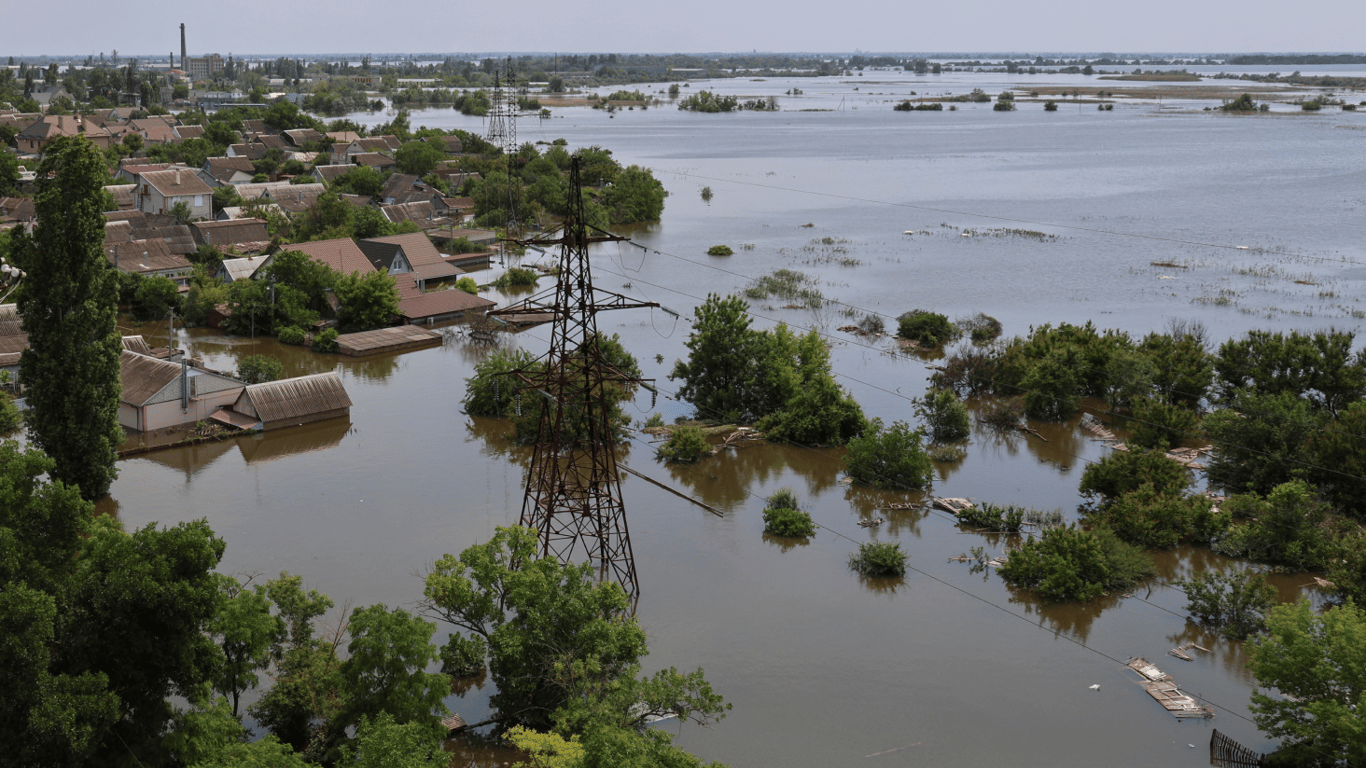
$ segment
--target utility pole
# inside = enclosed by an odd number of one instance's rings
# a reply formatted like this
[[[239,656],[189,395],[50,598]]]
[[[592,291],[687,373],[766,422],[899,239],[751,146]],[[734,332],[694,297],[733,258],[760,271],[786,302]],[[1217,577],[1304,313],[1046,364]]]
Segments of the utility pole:
[[[587,250],[591,243],[627,240],[607,233],[593,234],[586,220],[580,182],[579,157],[573,157],[570,170],[568,212],[559,239],[524,241],[521,245],[560,246],[559,275],[553,297],[532,297],[488,315],[537,315],[553,321],[550,351],[542,358],[544,369],[510,371],[521,383],[520,391],[539,395],[541,411],[533,457],[528,471],[520,524],[538,530],[542,557],[553,556],[566,564],[585,557],[597,567],[599,580],[616,580],[635,605],[639,591],[615,454],[615,438],[610,423],[612,402],[606,390],[609,381],[624,385],[645,382],[624,374],[603,359],[595,317],[599,311],[659,306],[593,287]],[[570,420],[582,420],[580,429],[573,429]]]

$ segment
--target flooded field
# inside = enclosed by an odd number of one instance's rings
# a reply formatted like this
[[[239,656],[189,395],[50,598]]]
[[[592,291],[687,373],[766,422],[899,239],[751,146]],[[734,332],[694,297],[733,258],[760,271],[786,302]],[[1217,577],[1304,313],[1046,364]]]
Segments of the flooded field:
[[[1013,336],[1041,323],[1087,322],[1143,335],[1175,318],[1203,322],[1216,342],[1251,329],[1362,328],[1366,253],[1360,224],[1366,203],[1361,180],[1366,113],[1232,117],[1201,111],[1203,100],[1176,105],[1122,100],[1111,113],[1080,104],[1048,114],[1036,103],[1005,114],[971,103],[943,113],[892,113],[891,103],[923,89],[1001,91],[1006,75],[947,75],[937,80],[872,71],[862,78],[691,84],[753,95],[779,94],[782,112],[697,115],[664,106],[615,113],[573,108],[519,125],[520,138],[608,147],[622,163],[650,166],[670,192],[662,222],[630,231],[633,243],[598,246],[592,261],[597,284],[672,308],[611,313],[600,318],[662,386],[656,410],[669,419],[689,413],[665,375],[684,351],[692,308],[710,292],[737,292],[781,267],[806,272],[830,304],[816,311],[755,299],[755,325],[816,326],[829,335],[834,371],[870,417],[912,420],[910,399],[923,393],[933,362],[835,329],[868,312],[892,317],[918,307],[957,317],[986,311]],[[1269,749],[1248,718],[1243,649],[1187,623],[1172,579],[1225,563],[1204,548],[1158,553],[1158,577],[1129,596],[1112,595],[1084,606],[1047,605],[951,558],[977,545],[1000,554],[1005,539],[961,532],[945,512],[877,508],[919,497],[843,485],[839,450],[758,444],[686,467],[662,466],[642,434],[621,449],[622,462],[724,511],[719,518],[633,476],[622,478],[642,593],[638,614],[652,641],[646,669],[700,667],[735,709],[713,729],[683,729],[679,743],[700,756],[740,766],[945,765],[1204,765],[1213,726],[1254,749]],[[105,506],[131,526],[205,518],[228,543],[223,570],[272,574],[288,569],[341,603],[411,605],[421,596],[421,570],[434,559],[481,541],[519,516],[526,453],[506,440],[506,424],[462,414],[463,382],[485,351],[452,333],[442,347],[358,361],[191,329],[176,332],[179,344],[224,371],[248,353],[277,354],[294,374],[338,369],[355,404],[348,420],[128,458]],[[1046,439],[977,430],[961,463],[939,465],[933,494],[1057,509],[1076,520],[1080,472],[1109,450],[1080,431],[1076,420],[1037,427]],[[1217,711],[1211,721],[1178,721],[1149,698],[1123,663],[1144,655]],[[762,497],[790,485],[823,529],[805,545],[763,536]],[[866,540],[898,540],[913,556],[905,579],[862,579],[846,568],[847,554]],[[478,685],[447,703],[471,722],[485,719],[489,689]],[[436,110],[413,113],[412,124],[482,130],[479,119]],[[1306,594],[1307,575],[1276,576],[1283,600]],[[505,341],[539,352],[549,344],[544,326]],[[1191,639],[1214,652],[1181,662],[1166,651]],[[632,413],[642,423],[652,412],[647,392]],[[717,243],[736,249],[730,258],[705,255]],[[477,763],[499,762],[508,756],[475,750]],[[1070,76],[1035,84],[1072,88]],[[888,522],[870,529],[856,523],[881,516]]]

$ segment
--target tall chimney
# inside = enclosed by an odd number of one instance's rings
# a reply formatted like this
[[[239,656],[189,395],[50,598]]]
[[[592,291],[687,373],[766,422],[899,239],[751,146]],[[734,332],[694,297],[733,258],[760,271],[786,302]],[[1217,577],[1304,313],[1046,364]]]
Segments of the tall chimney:
[[[185,24],[181,22],[180,27],[181,49],[181,69],[187,71],[187,53],[185,31]]]

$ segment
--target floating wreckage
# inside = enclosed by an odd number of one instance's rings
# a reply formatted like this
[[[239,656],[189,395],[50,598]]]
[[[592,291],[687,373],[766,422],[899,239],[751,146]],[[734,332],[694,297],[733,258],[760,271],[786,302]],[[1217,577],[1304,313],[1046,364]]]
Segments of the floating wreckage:
[[[1170,676],[1142,657],[1130,658],[1126,666],[1139,674],[1143,679],[1136,682],[1177,719],[1194,718],[1208,719],[1215,715],[1210,707],[1201,705],[1191,696],[1182,692]]]

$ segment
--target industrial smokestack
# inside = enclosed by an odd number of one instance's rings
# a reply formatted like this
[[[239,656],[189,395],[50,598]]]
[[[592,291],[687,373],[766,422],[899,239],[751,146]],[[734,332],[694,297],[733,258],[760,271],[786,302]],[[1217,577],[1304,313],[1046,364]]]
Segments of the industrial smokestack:
[[[180,23],[181,53],[181,69],[187,71],[187,53],[185,31],[185,23]]]

